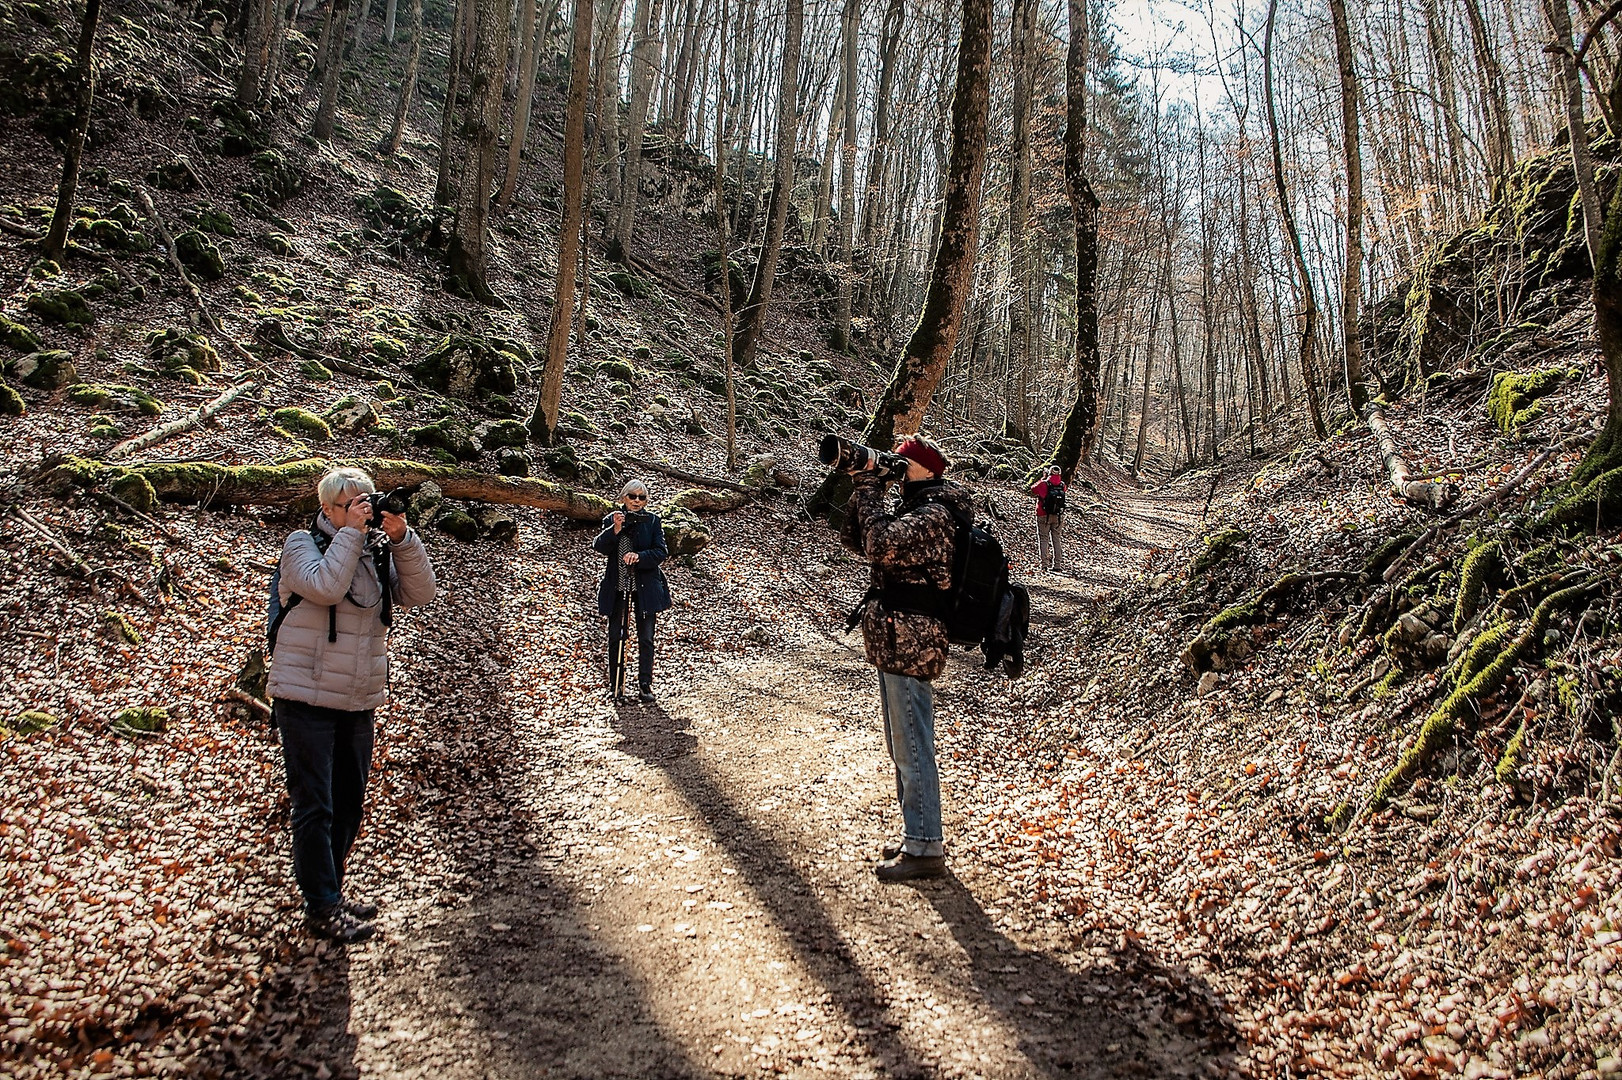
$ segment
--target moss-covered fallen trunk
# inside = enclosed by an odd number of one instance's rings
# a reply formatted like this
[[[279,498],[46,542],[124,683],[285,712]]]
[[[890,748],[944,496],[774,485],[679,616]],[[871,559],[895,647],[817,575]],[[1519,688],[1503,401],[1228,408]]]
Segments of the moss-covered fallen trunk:
[[[1588,582],[1553,592],[1538,604],[1526,629],[1505,643],[1508,633],[1484,635],[1461,659],[1456,688],[1429,714],[1412,746],[1402,754],[1396,766],[1381,780],[1370,797],[1369,813],[1383,808],[1400,786],[1410,781],[1453,736],[1461,724],[1473,718],[1481,701],[1499,689],[1517,664],[1534,658],[1541,652],[1544,636],[1555,612],[1583,600],[1598,587],[1598,582]],[[1495,652],[1488,646],[1499,646]]]
[[[305,459],[280,465],[221,465],[210,463],[167,463],[123,466],[71,456],[55,464],[51,472],[58,477],[84,487],[98,487],[136,478],[146,481],[160,501],[217,505],[283,506],[311,499],[317,481],[329,469],[340,465],[360,467],[372,476],[380,491],[432,481],[448,498],[538,508],[577,520],[598,521],[613,508],[603,497],[535,479],[494,475],[462,468],[395,459]]]

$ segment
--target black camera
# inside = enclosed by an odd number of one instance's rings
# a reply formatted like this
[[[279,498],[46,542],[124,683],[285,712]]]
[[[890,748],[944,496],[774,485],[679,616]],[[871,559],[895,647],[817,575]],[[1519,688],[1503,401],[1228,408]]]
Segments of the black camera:
[[[843,438],[834,434],[826,434],[819,443],[819,459],[826,466],[836,471],[852,474],[871,472],[878,478],[889,481],[905,480],[910,460],[894,453],[878,450]]]
[[[370,503],[372,512],[370,523],[370,527],[379,528],[383,525],[383,513],[403,514],[407,512],[411,498],[419,491],[420,485],[396,487],[390,491],[368,493],[363,497]]]

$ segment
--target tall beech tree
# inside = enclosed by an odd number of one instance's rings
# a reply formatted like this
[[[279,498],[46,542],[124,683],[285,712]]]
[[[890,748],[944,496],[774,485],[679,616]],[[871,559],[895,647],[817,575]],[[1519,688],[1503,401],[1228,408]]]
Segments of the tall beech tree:
[[[836,351],[847,351],[851,348],[852,298],[854,271],[854,230],[858,205],[855,190],[858,120],[856,89],[859,85],[857,61],[860,14],[859,0],[845,0],[842,22],[842,77],[846,90],[841,153],[839,210],[839,268],[836,323],[829,342]]]
[[[624,179],[620,189],[620,204],[609,257],[623,260],[629,258],[644,165],[642,151],[656,66],[661,50],[661,0],[637,0],[632,55],[631,95],[625,148]]]
[[[771,296],[794,182],[797,117],[798,84],[804,19],[804,0],[786,0],[776,135],[774,146],[774,180],[768,205],[767,226],[748,299],[740,310],[734,341],[734,358],[739,366],[747,368],[752,365]]]
[[[1344,372],[1354,411],[1361,413],[1369,401],[1364,384],[1361,330],[1363,251],[1362,235],[1364,206],[1359,118],[1359,94],[1353,47],[1345,0],[1329,0],[1340,76],[1342,130],[1347,189],[1345,216],[1345,267],[1342,285],[1342,324]]]
[[[99,22],[100,0],[88,0],[80,31],[77,56],[78,81],[72,126],[65,140],[63,164],[56,202],[42,250],[46,258],[56,258],[63,252],[73,217],[74,204],[83,152],[94,95],[95,80],[94,43]]]
[[[448,251],[450,276],[476,298],[486,303],[496,300],[488,285],[488,220],[502,105],[502,77],[508,42],[508,5],[501,0],[477,0],[475,58],[469,82],[469,97],[462,127],[469,145],[457,197],[455,222]]]
[[[554,444],[574,306],[577,259],[581,244],[584,216],[584,162],[587,103],[591,77],[593,0],[574,0],[570,79],[565,116],[564,146],[564,197],[563,218],[558,241],[558,266],[540,394],[528,426],[532,435],[545,446]]]
[[[504,213],[516,189],[530,124],[530,116],[536,78],[536,69],[540,43],[537,30],[537,10],[540,0],[519,0],[520,16],[519,28],[521,53],[513,124],[504,177],[497,200],[497,208]]]
[[[332,0],[329,31],[326,37],[326,47],[321,64],[321,93],[312,131],[314,138],[320,141],[330,141],[336,123],[336,108],[343,64],[350,0]]]
[[[386,164],[391,163],[399,151],[403,138],[404,130],[416,89],[421,60],[423,29],[423,0],[412,0],[411,21],[411,46],[401,83],[395,116],[390,134],[383,145],[382,152]]]
[[[916,433],[955,348],[974,272],[978,245],[981,195],[986,155],[992,33],[992,0],[963,0],[955,90],[952,98],[950,155],[945,177],[939,240],[921,318],[863,434],[866,444],[888,448],[898,434]]]
[[[1069,481],[1079,463],[1089,460],[1095,444],[1100,416],[1100,405],[1097,284],[1099,203],[1086,174],[1087,90],[1087,64],[1090,45],[1087,0],[1068,0],[1069,38],[1066,59],[1066,121],[1063,163],[1065,188],[1072,210],[1076,266],[1074,355],[1075,397],[1050,459]]]

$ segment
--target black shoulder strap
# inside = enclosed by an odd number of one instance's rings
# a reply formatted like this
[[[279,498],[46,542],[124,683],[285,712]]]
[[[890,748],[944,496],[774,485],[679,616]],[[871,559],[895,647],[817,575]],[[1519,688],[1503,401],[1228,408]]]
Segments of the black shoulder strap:
[[[967,570],[972,538],[973,518],[972,511],[965,513],[943,496],[939,489],[930,489],[921,497],[920,505],[931,503],[944,507],[951,516],[956,526],[951,573],[951,587],[956,587],[962,580]]]
[[[290,611],[302,602],[303,597],[296,593],[291,593],[286,603],[282,604],[268,631],[268,651],[273,654],[275,650],[280,628]],[[319,552],[324,555],[333,539],[319,528],[319,511],[308,530]],[[336,605],[330,605],[329,610],[329,642],[336,642]],[[387,599],[387,594],[385,590],[385,604]]]

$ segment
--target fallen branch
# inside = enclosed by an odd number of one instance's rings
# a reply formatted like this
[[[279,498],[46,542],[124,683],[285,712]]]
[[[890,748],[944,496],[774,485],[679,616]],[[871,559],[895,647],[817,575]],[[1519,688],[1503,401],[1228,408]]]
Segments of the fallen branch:
[[[164,247],[169,263],[187,289],[205,324],[214,336],[227,347],[238,360],[250,366],[256,366],[259,362],[231,337],[225,334],[211,313],[200,290],[187,273],[179,259],[174,240],[163,221],[145,185],[135,184],[134,189],[144,213],[159,235]]]
[[[618,456],[640,467],[649,469],[682,481],[706,487],[718,488],[738,492],[751,493],[751,489],[740,483],[720,478],[707,477],[689,472],[663,463],[641,458],[621,452]]]
[[[185,416],[150,430],[142,435],[130,438],[112,447],[105,456],[108,461],[124,458],[209,421],[244,394],[258,388],[258,382],[248,381],[233,386],[214,399]]]
[[[45,235],[23,224],[0,216],[0,231],[34,240],[41,239]]]
[[[233,687],[222,691],[222,697],[238,702],[246,706],[262,720],[268,721],[272,715],[271,707],[263,701],[240,689]]]
[[[1385,420],[1383,411],[1372,404],[1365,413],[1365,420],[1370,430],[1376,436],[1392,492],[1406,501],[1423,505],[1439,511],[1456,497],[1454,485],[1413,479],[1406,463],[1399,453],[1394,436]]]

